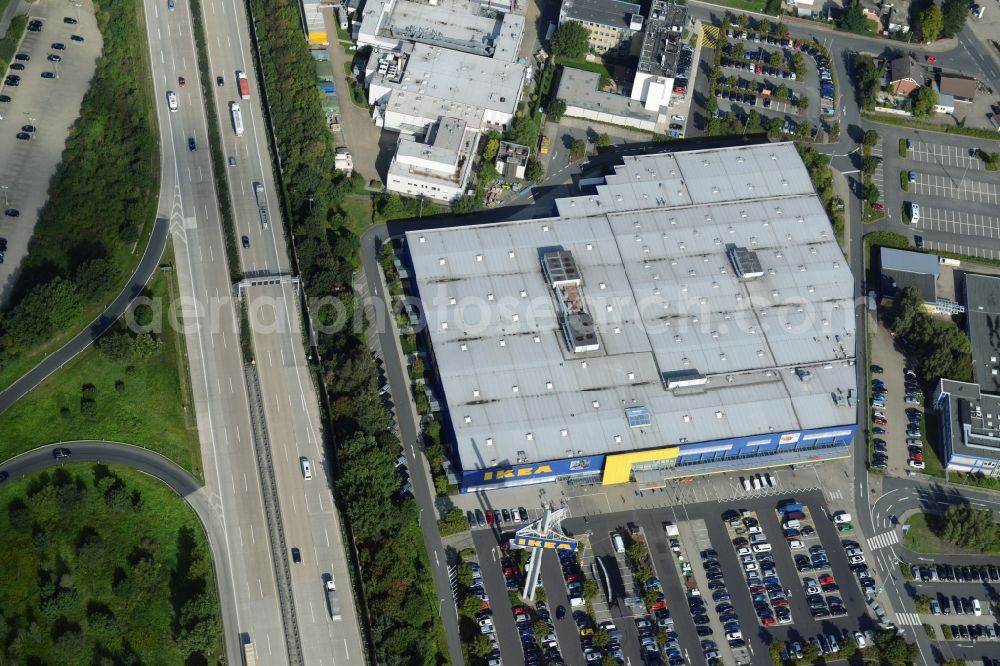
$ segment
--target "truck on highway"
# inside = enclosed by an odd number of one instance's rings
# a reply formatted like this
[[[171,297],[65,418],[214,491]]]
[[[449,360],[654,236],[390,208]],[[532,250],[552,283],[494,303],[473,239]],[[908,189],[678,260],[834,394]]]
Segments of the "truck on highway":
[[[243,657],[245,666],[257,666],[258,664],[257,656],[254,642],[248,642],[243,644]]]
[[[242,115],[240,105],[238,102],[231,102],[230,107],[234,131],[237,136],[242,136],[244,132],[244,128],[242,119]]]
[[[328,609],[332,621],[338,621],[342,619],[341,610],[337,591],[336,591],[334,579],[332,574],[325,574],[325,587]]]
[[[265,190],[263,184],[255,181],[253,184],[254,192],[256,200],[258,207],[262,208],[266,208]]]
[[[236,73],[239,91],[240,95],[242,99],[250,99],[250,92],[248,80],[246,74],[242,71],[237,71]]]

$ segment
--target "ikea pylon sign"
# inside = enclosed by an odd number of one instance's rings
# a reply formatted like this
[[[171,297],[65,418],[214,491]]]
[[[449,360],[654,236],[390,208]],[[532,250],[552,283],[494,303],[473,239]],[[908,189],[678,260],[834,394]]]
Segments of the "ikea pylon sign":
[[[573,540],[564,540],[531,536],[515,536],[510,541],[512,546],[518,548],[526,548],[549,549],[573,551],[577,551],[577,543]]]

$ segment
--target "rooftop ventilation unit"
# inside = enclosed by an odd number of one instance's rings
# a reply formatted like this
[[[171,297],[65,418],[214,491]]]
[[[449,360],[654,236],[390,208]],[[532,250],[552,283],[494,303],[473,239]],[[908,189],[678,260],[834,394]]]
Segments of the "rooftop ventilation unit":
[[[756,252],[749,249],[743,246],[730,245],[727,249],[727,254],[730,259],[734,270],[739,279],[744,280],[753,280],[763,276],[764,274],[762,267]]]
[[[548,282],[555,293],[560,310],[562,329],[568,349],[576,353],[599,350],[600,346],[595,327],[593,318],[586,310],[581,289],[582,280],[571,251],[559,250],[544,253],[541,258],[543,271]]]

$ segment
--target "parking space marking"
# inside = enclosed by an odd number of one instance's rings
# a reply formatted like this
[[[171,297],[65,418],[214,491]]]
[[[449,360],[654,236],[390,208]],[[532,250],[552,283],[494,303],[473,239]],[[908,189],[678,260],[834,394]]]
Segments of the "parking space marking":
[[[996,184],[963,178],[959,180],[949,176],[943,176],[932,174],[918,173],[916,183],[911,184],[914,193],[918,194],[983,203],[1000,204],[1000,195]]]
[[[915,161],[940,164],[946,166],[953,166],[975,170],[983,170],[982,161],[977,157],[968,155],[968,149],[955,146],[928,143],[921,141],[912,141],[911,156]]]
[[[1000,259],[1000,250],[996,250],[989,248],[984,248],[959,244],[930,241],[925,241],[925,248],[939,250],[953,253],[977,258]]]
[[[898,533],[894,530],[890,530],[890,531],[870,537],[868,540],[868,547],[873,550],[888,547],[900,541]]]
[[[924,207],[921,211],[920,220],[913,226],[945,232],[968,236],[976,236],[992,238],[1000,238],[1000,218],[964,211]]]

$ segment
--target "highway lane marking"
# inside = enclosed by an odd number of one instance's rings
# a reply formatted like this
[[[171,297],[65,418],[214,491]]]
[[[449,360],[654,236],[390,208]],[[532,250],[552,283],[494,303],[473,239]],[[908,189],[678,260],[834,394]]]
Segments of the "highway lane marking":
[[[243,541],[242,528],[239,526],[237,526],[238,532],[240,539],[240,543],[241,547],[243,545]]]
[[[244,492],[248,492],[248,483],[246,474],[244,472],[243,476],[244,484]]]
[[[162,37],[161,32],[159,28],[157,28],[157,40],[162,42]],[[165,62],[164,58],[165,58],[163,51],[161,51],[161,64],[165,64]]]
[[[275,404],[276,410],[279,414],[280,412],[280,402],[278,396],[275,396]]]
[[[250,523],[250,531],[251,541],[254,545],[255,543],[255,536],[254,532],[253,525],[254,524]]]
[[[259,592],[260,598],[264,598],[262,584],[262,579],[258,578]],[[268,639],[269,653],[270,651],[270,642],[269,637],[268,635]]]
[[[292,507],[293,513],[297,513],[297,506],[294,495],[291,498],[292,503]]]
[[[226,341],[226,337],[225,330],[221,332],[223,344],[224,348],[228,348],[228,345]]]
[[[231,393],[234,393],[234,387],[231,375],[229,378],[229,384]]]
[[[331,547],[329,535],[328,531],[326,527],[324,527],[324,532],[327,549]],[[331,565],[331,571],[332,569],[332,563]]]
[[[271,357],[270,351],[269,348],[266,352],[268,360],[268,364],[269,366],[273,366],[272,358]]]

